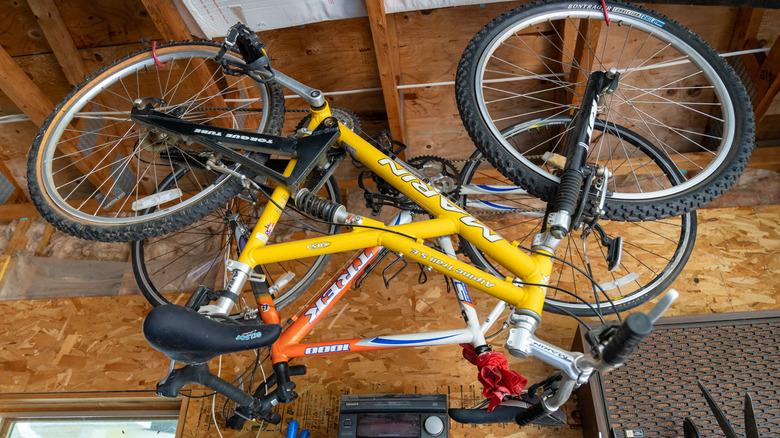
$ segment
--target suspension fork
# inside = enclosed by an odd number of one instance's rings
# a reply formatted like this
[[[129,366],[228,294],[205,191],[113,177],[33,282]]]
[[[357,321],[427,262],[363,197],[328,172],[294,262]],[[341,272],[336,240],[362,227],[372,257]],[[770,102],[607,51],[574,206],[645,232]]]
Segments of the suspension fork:
[[[564,147],[566,161],[551,211],[547,218],[546,227],[553,236],[558,239],[564,238],[568,233],[572,224],[572,217],[577,207],[584,176],[583,170],[585,166],[588,152],[598,108],[599,97],[614,78],[602,71],[595,71],[590,74],[584,93],[581,105],[576,115],[573,132],[566,136]]]

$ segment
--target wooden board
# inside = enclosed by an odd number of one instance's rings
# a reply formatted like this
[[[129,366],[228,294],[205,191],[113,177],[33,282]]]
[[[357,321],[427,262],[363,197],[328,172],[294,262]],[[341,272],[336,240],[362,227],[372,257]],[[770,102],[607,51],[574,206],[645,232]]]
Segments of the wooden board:
[[[168,363],[164,356],[148,347],[141,333],[141,322],[150,308],[141,296],[83,298],[0,302],[0,311],[5,316],[0,322],[0,393],[151,389],[164,374]],[[780,231],[777,226],[780,205],[753,208],[711,209],[699,211],[699,240],[689,263],[674,285],[683,295],[671,310],[672,315],[780,308]],[[295,361],[310,367],[307,376],[296,378],[301,398],[283,409],[285,421],[296,418],[316,436],[329,436],[338,397],[345,393],[404,392],[447,392],[455,403],[473,397],[477,387],[475,369],[460,358],[459,347],[441,347],[358,354],[347,354]],[[386,290],[377,277],[343,299],[313,337],[328,338],[344,335],[365,335],[412,330],[413,326],[431,330],[457,326],[458,317],[446,319],[456,306],[437,275],[425,286],[416,286],[417,268],[411,267]],[[536,437],[549,436],[552,431],[533,428],[519,432],[511,427],[463,427],[453,424],[453,437],[495,436]],[[575,325],[564,317],[546,315],[538,333],[539,337],[567,348],[573,338]],[[193,402],[187,417],[188,436],[211,436],[215,434],[211,419],[211,405],[209,399]],[[223,376],[234,376],[251,363],[252,354],[225,355],[222,365]],[[510,357],[510,364],[532,380],[544,377],[550,370],[534,361],[523,361]],[[555,432],[555,436],[579,437],[577,405],[571,401],[566,408],[574,422],[572,426]],[[328,269],[332,274],[347,257],[338,255]],[[226,436],[256,436],[256,431],[248,430]],[[260,436],[279,437],[278,426]],[[502,352],[503,338],[492,342]],[[215,360],[211,366],[216,371],[219,362]],[[481,309],[488,304],[482,299],[479,303]],[[216,402],[218,413],[222,402]]]
[[[159,40],[160,36],[140,0],[117,1],[107,0],[73,1],[57,0],[56,3],[71,34],[78,48],[90,48],[137,43],[141,37]],[[52,52],[31,10],[26,1],[4,0],[0,4],[0,9],[4,12],[0,17],[0,43],[13,56],[19,56]]]

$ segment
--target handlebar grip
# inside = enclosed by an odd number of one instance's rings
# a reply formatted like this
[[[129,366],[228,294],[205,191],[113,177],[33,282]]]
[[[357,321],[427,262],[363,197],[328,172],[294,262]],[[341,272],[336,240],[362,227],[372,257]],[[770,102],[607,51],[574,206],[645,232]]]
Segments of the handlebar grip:
[[[552,412],[547,410],[541,400],[535,404],[531,406],[527,409],[518,413],[515,417],[515,421],[518,426],[523,427],[549,415]]]
[[[611,340],[607,343],[602,352],[602,360],[607,364],[611,366],[616,366],[622,364],[633,352],[639,344],[652,330],[652,322],[648,316],[643,313],[631,313],[619,327]]]

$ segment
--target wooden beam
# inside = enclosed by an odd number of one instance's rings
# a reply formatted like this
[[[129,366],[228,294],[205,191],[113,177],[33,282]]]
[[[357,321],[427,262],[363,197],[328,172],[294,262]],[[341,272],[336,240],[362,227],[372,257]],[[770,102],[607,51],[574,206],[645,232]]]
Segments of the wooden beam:
[[[775,97],[780,89],[780,42],[778,37],[768,54],[761,64],[758,73],[757,78],[754,78],[754,84],[757,93],[752,103],[753,103],[756,124],[758,124],[766,113]]]
[[[11,256],[18,250],[25,248],[27,241],[26,234],[32,223],[38,216],[25,218],[20,219],[2,255]]]
[[[34,254],[36,256],[43,256],[45,250],[51,240],[51,238],[56,231],[56,230],[51,224],[47,223],[44,232],[41,237]]]
[[[173,2],[170,0],[142,0],[142,2],[157,28],[166,40],[171,41],[191,40],[192,36]]]
[[[756,123],[758,124],[769,108],[780,87],[780,45],[776,40],[768,54],[759,53],[742,55],[741,58],[756,90],[756,95],[752,101]],[[729,45],[729,51],[735,51],[758,48],[757,36],[760,29],[765,10],[758,8],[740,7],[737,12],[737,16]]]
[[[90,75],[80,55],[78,50],[57,6],[53,0],[26,0],[33,12],[67,79],[71,85],[76,86],[85,80]]]
[[[24,204],[10,204],[0,205],[0,221],[9,221],[36,216],[38,212],[34,205],[29,203]]]
[[[0,88],[31,121],[38,126],[42,125],[46,118],[52,111],[54,106],[47,96],[43,93],[27,75],[13,60],[4,48],[0,47]]]
[[[748,40],[756,38],[759,30],[764,12],[764,9],[745,7],[740,7],[737,12],[737,16],[729,45],[729,51],[738,51],[744,49],[745,45]]]
[[[366,4],[374,46],[390,131],[395,139],[406,143],[398,86],[398,80],[400,69],[396,62],[395,50],[398,48],[395,42],[395,34],[390,31],[387,17],[382,0],[366,0]]]

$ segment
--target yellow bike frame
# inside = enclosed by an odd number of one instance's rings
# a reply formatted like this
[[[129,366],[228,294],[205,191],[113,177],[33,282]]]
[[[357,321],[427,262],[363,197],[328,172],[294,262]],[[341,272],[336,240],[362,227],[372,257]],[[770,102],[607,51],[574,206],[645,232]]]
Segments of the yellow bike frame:
[[[406,259],[417,262],[502,300],[519,309],[527,309],[541,316],[546,287],[552,269],[552,258],[543,253],[527,255],[517,247],[517,243],[510,243],[481,223],[420,179],[340,123],[339,145],[347,150],[352,156],[431,214],[435,219],[388,227],[380,222],[365,218],[351,232],[279,244],[267,245],[267,241],[291,194],[287,188],[280,185],[276,187],[253,232],[237,262],[251,267],[270,263],[379,246],[403,255]],[[518,286],[511,277],[499,278],[424,245],[424,240],[452,234],[460,235],[514,274],[523,286]],[[322,109],[312,109],[311,130],[332,115],[327,103]],[[266,306],[261,315],[266,322],[279,321],[275,308]],[[289,176],[296,163],[292,159],[284,173]]]

